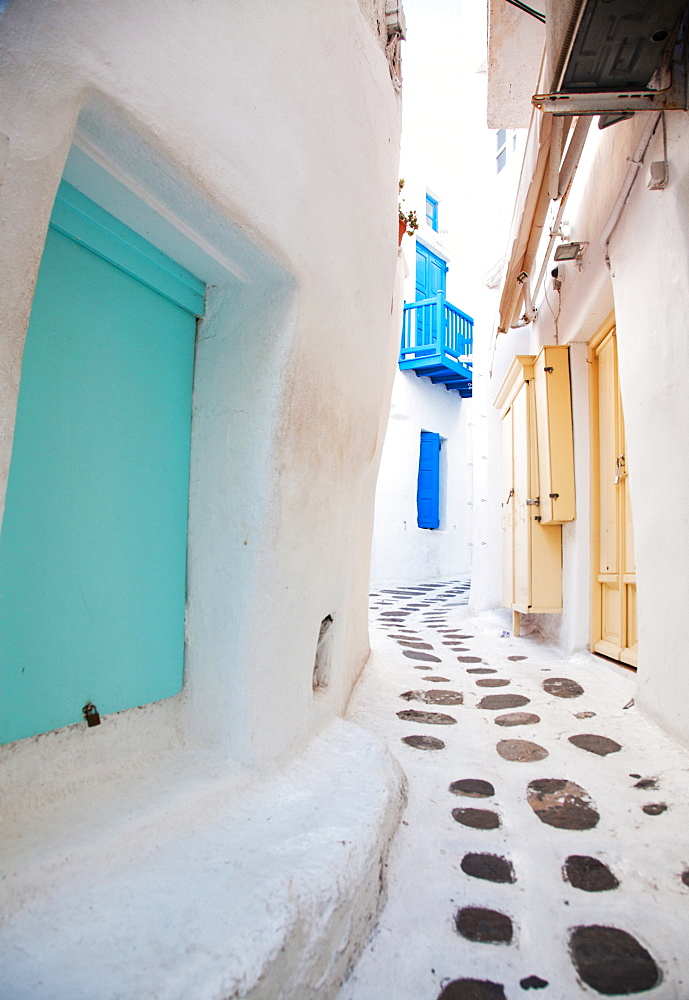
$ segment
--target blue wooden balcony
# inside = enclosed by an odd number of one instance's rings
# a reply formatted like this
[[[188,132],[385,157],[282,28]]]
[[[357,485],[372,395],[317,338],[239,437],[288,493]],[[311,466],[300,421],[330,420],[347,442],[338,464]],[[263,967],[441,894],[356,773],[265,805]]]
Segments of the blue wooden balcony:
[[[462,397],[472,397],[472,365],[473,319],[446,300],[444,293],[439,293],[434,297],[405,304],[399,366],[401,370],[414,370],[418,377],[429,377],[433,383],[444,384],[448,390],[457,390]]]

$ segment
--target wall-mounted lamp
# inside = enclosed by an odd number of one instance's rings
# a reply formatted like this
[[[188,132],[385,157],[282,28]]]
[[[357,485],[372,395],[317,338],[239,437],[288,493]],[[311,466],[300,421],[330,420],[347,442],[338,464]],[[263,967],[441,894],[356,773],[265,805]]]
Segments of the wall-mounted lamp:
[[[562,243],[555,249],[554,260],[559,261],[571,260],[580,261],[588,245],[587,241]]]

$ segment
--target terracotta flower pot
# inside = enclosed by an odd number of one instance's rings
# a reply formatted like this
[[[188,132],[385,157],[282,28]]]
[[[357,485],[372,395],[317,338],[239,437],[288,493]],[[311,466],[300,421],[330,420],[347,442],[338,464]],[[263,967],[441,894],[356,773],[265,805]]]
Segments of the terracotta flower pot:
[[[401,245],[402,239],[406,232],[407,225],[405,220],[399,218],[399,228],[398,245]]]

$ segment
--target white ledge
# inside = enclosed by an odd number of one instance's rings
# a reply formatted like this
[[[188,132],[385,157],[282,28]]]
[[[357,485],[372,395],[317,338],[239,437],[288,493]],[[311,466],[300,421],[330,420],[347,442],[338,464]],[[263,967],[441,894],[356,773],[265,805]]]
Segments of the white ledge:
[[[296,758],[274,775],[251,787],[240,788],[236,779],[200,775],[197,783],[187,774],[148,810],[132,809],[126,794],[113,801],[107,825],[102,812],[88,831],[89,791],[83,789],[69,805],[80,833],[69,840],[63,817],[53,832],[41,815],[43,845],[38,849],[35,829],[8,854],[3,887],[6,919],[0,935],[5,992],[15,1000],[212,1000],[327,1000],[333,996],[369,934],[379,908],[387,847],[398,823],[406,786],[398,765],[377,738],[353,724],[337,719]]]

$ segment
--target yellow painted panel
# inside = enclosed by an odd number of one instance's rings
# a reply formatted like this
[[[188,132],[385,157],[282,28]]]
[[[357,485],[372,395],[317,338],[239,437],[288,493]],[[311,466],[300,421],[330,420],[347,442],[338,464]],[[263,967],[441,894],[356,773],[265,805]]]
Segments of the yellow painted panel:
[[[513,403],[514,398],[524,382],[533,378],[533,363],[536,357],[532,355],[516,355],[512,362],[497,394],[493,404],[500,412],[502,418]]]
[[[540,611],[557,612],[562,611],[562,529],[560,525],[546,525],[532,523],[532,563],[531,602],[532,608],[538,607]]]
[[[599,536],[599,554],[598,571],[602,573],[618,573],[619,544],[618,525],[619,520],[618,501],[618,491],[614,481],[616,473],[616,461],[618,454],[618,394],[614,337],[610,336],[604,342],[598,352],[598,442]]]
[[[594,564],[597,568],[592,599],[592,649],[631,665],[637,665],[636,585],[632,517],[629,490],[629,470],[625,452],[624,422],[619,388],[615,330],[611,329],[592,351],[592,374],[594,481]]]
[[[634,534],[628,477],[628,465],[627,468],[627,477],[625,477],[623,489],[624,491],[624,574],[635,574]]]
[[[513,604],[521,606],[530,605],[531,557],[530,520],[533,507],[526,502],[531,496],[530,466],[529,451],[531,426],[530,415],[529,383],[525,382],[518,391],[512,406],[513,424],[513,481],[514,495],[513,499],[514,513],[513,535],[514,573]]]
[[[606,584],[601,587],[601,600],[602,604],[601,623],[601,637],[604,642],[614,643],[619,649],[624,646],[622,631],[622,612],[621,587],[617,580],[614,584]]]
[[[534,362],[534,371],[539,489],[541,524],[546,525],[567,522],[575,519],[574,455],[569,357],[569,346],[554,345],[543,348]]]
[[[626,599],[626,610],[627,626],[626,645],[629,650],[635,650],[638,644],[637,625],[636,584],[625,585]]]
[[[502,505],[502,601],[504,606],[511,608],[513,600],[514,580],[513,527],[514,520],[513,461],[513,422],[511,408],[505,415],[502,422],[503,440],[503,485],[504,495]]]
[[[503,485],[504,495],[502,503],[503,549],[503,603],[518,612],[559,612],[562,608],[562,553],[561,528],[559,523],[545,526],[540,523],[538,453],[534,383],[533,356],[520,355],[515,357],[495,400],[503,418]]]

